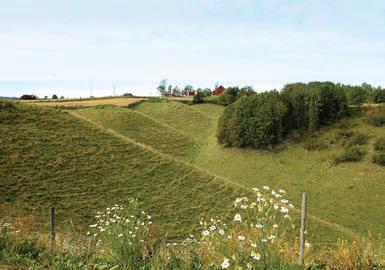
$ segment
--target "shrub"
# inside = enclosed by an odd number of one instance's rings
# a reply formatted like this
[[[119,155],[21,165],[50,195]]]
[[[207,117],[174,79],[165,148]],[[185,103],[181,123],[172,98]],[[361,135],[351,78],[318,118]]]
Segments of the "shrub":
[[[334,160],[336,164],[344,162],[357,162],[362,160],[366,153],[361,147],[356,146],[352,146],[352,147],[345,148],[343,152],[340,154],[336,156]]]
[[[7,100],[0,100],[0,110],[3,109],[11,109],[15,107],[13,103],[11,101]]]
[[[384,126],[385,124],[385,116],[371,116],[367,118],[367,122],[371,125],[378,127]]]
[[[328,146],[325,142],[321,142],[319,139],[312,137],[310,137],[310,138],[306,140],[304,144],[304,148],[311,151],[317,150],[321,150],[327,148]]]
[[[133,94],[131,93],[125,93],[124,92],[123,97],[133,97]]]
[[[385,137],[381,137],[377,139],[374,143],[374,150],[379,151],[385,151]]]
[[[383,166],[385,166],[385,151],[383,152],[378,153],[373,156],[373,162]]]
[[[202,92],[200,91],[199,90],[193,98],[193,102],[194,104],[203,103],[204,101],[205,94]]]
[[[240,90],[238,87],[229,87],[219,96],[218,100],[218,104],[226,106],[231,104],[233,103],[239,98]]]
[[[55,93],[53,96],[52,94],[52,99],[58,99],[58,97]]]
[[[371,125],[378,127],[384,126],[385,124],[385,106],[380,106],[378,107],[372,107],[366,108],[365,115],[366,113],[366,121]]]
[[[277,92],[268,92],[249,96],[243,96],[234,103],[228,106],[224,111],[218,121],[217,136],[219,143],[228,146],[239,146],[237,147],[249,146],[257,148],[263,148],[269,146],[273,146],[279,143],[282,137],[282,118],[285,112],[285,108]]]

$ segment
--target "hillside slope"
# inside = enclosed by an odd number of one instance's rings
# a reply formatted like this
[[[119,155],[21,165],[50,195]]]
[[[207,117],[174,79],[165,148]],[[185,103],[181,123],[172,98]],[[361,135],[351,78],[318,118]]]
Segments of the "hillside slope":
[[[323,150],[311,151],[305,149],[303,139],[295,143],[287,140],[282,150],[273,152],[248,149],[224,148],[217,144],[215,136],[216,121],[224,107],[211,104],[201,104],[189,106],[172,102],[165,102],[155,105],[145,102],[137,109],[151,117],[155,117],[161,110],[163,115],[169,115],[175,112],[175,107],[183,107],[183,119],[190,119],[186,121],[170,121],[161,116],[157,118],[176,129],[180,128],[193,131],[200,130],[202,147],[196,162],[197,165],[213,173],[246,187],[261,186],[266,184],[276,187],[281,187],[287,190],[289,198],[299,205],[302,192],[309,192],[309,214],[366,235],[368,231],[385,234],[385,224],[382,219],[385,212],[385,195],[383,191],[385,187],[385,168],[372,163],[370,155],[373,141],[380,136],[385,136],[385,128],[381,128],[369,126],[361,117],[353,117],[346,120],[348,126],[351,126],[350,130],[367,135],[367,143],[364,147],[369,153],[363,161],[352,163],[332,164],[333,155],[340,153],[343,148],[336,139],[338,133],[347,128],[338,123],[331,127],[322,129],[319,138],[328,142],[330,146]],[[201,128],[201,118],[194,118],[198,110],[202,112],[201,117],[206,114],[208,126]]]
[[[96,211],[116,203],[120,203],[130,196],[140,199],[148,212],[154,214],[154,221],[160,224],[162,233],[168,232],[169,237],[182,235],[191,230],[198,221],[198,217],[204,215],[225,214],[235,196],[239,194],[236,187],[202,170],[153,151],[136,143],[125,140],[71,115],[59,110],[17,104],[16,108],[0,110],[0,169],[1,173],[0,188],[0,213],[3,218],[8,216],[21,217],[30,221],[30,226],[36,225],[38,230],[42,230],[48,226],[47,210],[52,204],[57,207],[59,228],[71,224],[79,225],[91,222]]]

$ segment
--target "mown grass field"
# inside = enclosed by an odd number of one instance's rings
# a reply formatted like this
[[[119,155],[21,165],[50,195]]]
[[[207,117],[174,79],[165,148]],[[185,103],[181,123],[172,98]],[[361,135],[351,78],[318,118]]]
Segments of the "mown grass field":
[[[132,104],[144,99],[142,98],[118,97],[112,97],[110,98],[96,98],[80,100],[79,99],[71,100],[73,99],[51,100],[32,100],[20,101],[26,103],[31,103],[35,105],[45,106],[59,108],[70,108],[89,107],[101,105],[107,105],[126,106]]]
[[[148,212],[153,214],[163,233],[167,232],[169,237],[181,236],[197,225],[199,216],[218,214],[225,214],[233,199],[239,192],[236,186],[193,166],[177,161],[168,155],[160,154],[129,140],[119,137],[108,131],[63,111],[35,106],[18,105],[10,110],[1,110],[0,115],[1,130],[0,149],[0,169],[1,173],[0,192],[1,218],[16,217],[30,218],[37,230],[47,229],[48,208],[52,205],[57,207],[58,227],[71,224],[82,225],[91,222],[96,211],[116,203],[121,203],[128,197],[136,197],[143,202]]]
[[[384,215],[385,211],[385,168],[371,163],[370,155],[373,139],[385,134],[385,129],[368,126],[359,116],[349,119],[350,129],[364,133],[369,137],[365,147],[369,153],[363,161],[355,163],[332,164],[333,155],[341,151],[342,147],[336,138],[336,134],[343,129],[337,124],[320,132],[320,139],[328,142],[328,148],[312,152],[304,148],[304,141],[285,143],[280,151],[271,152],[246,149],[223,148],[217,144],[215,137],[216,121],[224,107],[211,104],[187,105],[172,101],[153,102],[147,101],[130,107],[101,106],[67,111],[19,104],[13,112],[1,111],[0,169],[5,176],[0,183],[0,192],[6,194],[1,203],[3,215],[9,208],[14,210],[8,213],[14,215],[24,213],[40,220],[48,219],[46,210],[53,202],[58,206],[59,218],[67,223],[72,219],[76,223],[90,219],[98,209],[120,201],[129,195],[143,200],[148,211],[160,221],[163,232],[167,231],[172,236],[180,235],[193,228],[201,215],[225,214],[233,199],[250,187],[266,185],[287,190],[289,198],[299,207],[302,192],[309,192],[309,234],[313,234],[313,239],[330,240],[358,235],[385,233]]]

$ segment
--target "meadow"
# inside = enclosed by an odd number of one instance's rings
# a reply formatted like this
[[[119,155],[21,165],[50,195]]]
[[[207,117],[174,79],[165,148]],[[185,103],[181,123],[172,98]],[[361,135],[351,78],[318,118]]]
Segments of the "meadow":
[[[372,163],[373,142],[385,134],[385,128],[370,126],[360,112],[334,125],[321,129],[315,140],[322,146],[309,151],[306,138],[293,135],[275,150],[265,150],[226,148],[218,145],[215,136],[217,120],[225,107],[213,104],[188,105],[170,100],[150,100],[133,103],[129,106],[111,104],[107,98],[105,103],[89,104],[65,108],[51,107],[50,102],[16,103],[12,107],[0,109],[0,170],[2,174],[0,185],[0,215],[3,221],[10,221],[27,231],[48,233],[48,208],[56,205],[58,231],[75,231],[84,234],[97,211],[115,203],[121,204],[129,197],[134,197],[143,202],[143,209],[152,214],[157,226],[157,233],[171,240],[184,238],[199,227],[199,219],[203,217],[226,216],[233,207],[233,201],[238,196],[250,193],[250,188],[266,185],[276,189],[283,188],[287,193],[287,198],[298,208],[303,191],[309,194],[309,209],[308,238],[313,244],[328,242],[334,244],[337,238],[354,239],[370,234],[376,236],[385,234],[385,225],[383,221],[385,209],[384,179],[385,167]],[[334,157],[344,150],[344,142],[340,135],[346,131],[365,134],[365,142],[362,146],[367,153],[362,161],[335,164]],[[294,209],[293,222],[298,227],[299,211]]]

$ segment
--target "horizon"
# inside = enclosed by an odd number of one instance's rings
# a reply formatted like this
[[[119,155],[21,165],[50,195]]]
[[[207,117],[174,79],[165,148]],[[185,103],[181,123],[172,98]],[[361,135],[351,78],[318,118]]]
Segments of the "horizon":
[[[369,3],[321,1],[283,3],[279,1],[230,1],[226,2],[212,1],[159,1],[153,0],[142,3],[115,0],[107,2],[86,0],[55,3],[47,0],[33,1],[22,0],[3,3],[0,12],[0,57],[3,63],[0,67],[0,96],[19,96],[23,94],[35,94],[41,97],[54,94],[67,97],[89,97],[92,84],[94,96],[110,96],[115,82],[117,95],[126,92],[149,96],[158,95],[156,88],[161,79],[167,78],[170,84],[181,87],[190,84],[197,88],[212,88],[216,82],[225,86],[240,86],[251,85],[258,91],[281,89],[286,83],[317,81],[329,81],[355,85],[365,82],[375,86],[385,86],[385,79],[382,72],[385,68],[385,21],[381,19],[385,14],[385,2],[373,0]]]

